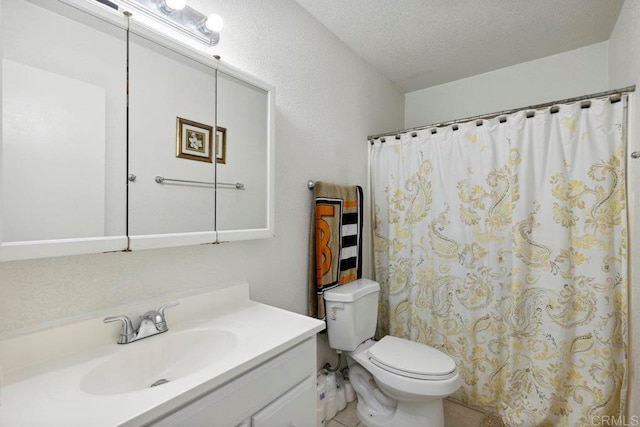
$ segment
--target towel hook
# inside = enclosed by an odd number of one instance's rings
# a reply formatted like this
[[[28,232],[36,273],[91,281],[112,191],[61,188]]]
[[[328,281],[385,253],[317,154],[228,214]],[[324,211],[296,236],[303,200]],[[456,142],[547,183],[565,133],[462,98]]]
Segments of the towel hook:
[[[315,182],[313,180],[309,180],[307,183],[307,186],[309,190],[313,190],[315,186]]]

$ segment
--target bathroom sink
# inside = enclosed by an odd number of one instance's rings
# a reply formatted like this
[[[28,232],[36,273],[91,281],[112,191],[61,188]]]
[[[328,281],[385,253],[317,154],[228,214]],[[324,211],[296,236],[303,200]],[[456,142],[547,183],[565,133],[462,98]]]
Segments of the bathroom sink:
[[[170,332],[147,338],[137,342],[120,346],[117,352],[112,355],[85,375],[80,384],[81,389],[89,394],[100,395],[120,394],[160,387],[169,382],[177,380],[207,367],[229,354],[237,344],[237,336],[231,331],[212,329],[197,329],[174,333]]]

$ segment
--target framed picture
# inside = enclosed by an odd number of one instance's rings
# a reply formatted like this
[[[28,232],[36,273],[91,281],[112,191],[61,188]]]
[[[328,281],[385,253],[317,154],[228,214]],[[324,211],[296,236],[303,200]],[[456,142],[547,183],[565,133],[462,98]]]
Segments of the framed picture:
[[[226,164],[226,128],[218,126],[217,129],[215,141],[216,162],[222,164]]]
[[[177,157],[187,159],[212,163],[213,150],[212,141],[213,127],[207,125],[188,120],[183,118],[177,117]]]

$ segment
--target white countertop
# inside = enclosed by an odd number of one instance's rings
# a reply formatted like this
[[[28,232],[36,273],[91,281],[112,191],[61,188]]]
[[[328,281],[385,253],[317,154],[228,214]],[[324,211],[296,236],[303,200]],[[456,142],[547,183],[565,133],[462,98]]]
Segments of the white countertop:
[[[230,352],[211,362],[210,366],[157,387],[122,394],[96,395],[85,392],[80,385],[82,380],[90,371],[127,346],[135,346],[136,342],[124,345],[115,344],[120,325],[102,323],[102,318],[0,341],[0,359],[4,373],[4,380],[0,389],[0,426],[12,427],[17,426],[138,426],[178,407],[244,373],[289,348],[313,336],[324,328],[324,322],[312,318],[251,301],[247,284],[243,283],[218,290],[181,299],[178,307],[167,310],[167,320],[169,331],[143,340],[160,340],[167,336],[194,329],[210,328],[232,331],[238,338],[237,344]]]

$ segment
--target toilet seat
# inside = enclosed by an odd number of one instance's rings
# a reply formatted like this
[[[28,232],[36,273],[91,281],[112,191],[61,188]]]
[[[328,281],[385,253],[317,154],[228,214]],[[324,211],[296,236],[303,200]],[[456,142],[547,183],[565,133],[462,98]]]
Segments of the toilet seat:
[[[455,361],[444,353],[432,347],[419,343],[391,336],[386,336],[367,350],[367,357],[372,363],[382,369],[404,377],[423,380],[444,380],[449,379],[457,375]]]

